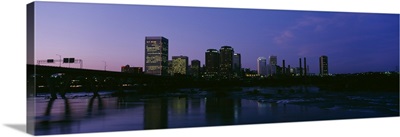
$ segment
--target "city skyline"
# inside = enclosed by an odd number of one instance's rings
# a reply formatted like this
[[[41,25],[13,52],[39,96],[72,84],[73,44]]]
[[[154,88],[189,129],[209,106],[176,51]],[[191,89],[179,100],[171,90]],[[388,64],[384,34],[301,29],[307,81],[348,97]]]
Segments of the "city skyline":
[[[36,16],[36,60],[45,59],[58,59],[57,54],[67,57],[74,57],[85,61],[84,68],[101,70],[105,67],[103,61],[107,61],[107,70],[114,71],[119,71],[121,65],[129,64],[135,67],[144,67],[144,36],[164,36],[169,39],[169,46],[168,61],[172,56],[185,55],[191,60],[196,59],[205,63],[204,52],[208,49],[216,48],[226,45],[233,47],[237,53],[241,53],[242,63],[242,68],[250,68],[255,71],[257,64],[253,61],[260,56],[279,56],[278,65],[282,67],[281,60],[286,60],[286,65],[297,66],[297,58],[308,57],[307,64],[310,68],[310,73],[319,73],[319,56],[326,55],[330,58],[329,73],[353,73],[371,71],[393,71],[398,67],[399,39],[399,15],[389,14],[318,12],[236,9],[147,6],[100,4],[57,3],[38,2]],[[158,20],[163,20],[162,22],[154,23]],[[211,15],[206,17],[201,15]]]

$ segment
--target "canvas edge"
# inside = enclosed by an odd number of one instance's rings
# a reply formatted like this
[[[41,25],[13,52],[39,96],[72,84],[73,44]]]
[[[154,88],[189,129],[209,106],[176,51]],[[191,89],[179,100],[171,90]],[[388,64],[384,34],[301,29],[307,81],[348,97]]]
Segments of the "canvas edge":
[[[31,97],[36,94],[36,82],[35,77],[32,77],[32,74],[35,74],[34,59],[34,48],[35,44],[34,42],[35,36],[34,38],[35,22],[35,2],[31,2],[26,5],[26,27],[27,35],[26,33],[27,45],[27,57],[26,61],[27,73],[26,80],[27,84],[26,99],[27,106],[26,129],[26,133],[34,135],[35,133],[35,114],[36,110],[35,103],[30,102]]]
[[[29,80],[30,75],[28,74],[36,74],[31,72],[35,72],[34,61],[35,54],[34,49],[35,44],[34,39],[35,39],[34,35],[35,27],[35,16],[34,18],[35,12],[35,2],[30,2],[32,3],[27,4],[27,11],[26,15],[27,19],[27,55],[27,80]],[[105,3],[99,2],[95,3],[87,2],[60,2],[55,1],[50,3],[64,3],[87,4],[99,4],[114,5],[137,6],[148,6],[169,7],[192,8],[214,8],[231,9],[254,10],[267,10],[298,11],[302,11],[309,12],[306,10],[301,10],[279,9],[262,9],[254,8],[256,9],[248,8],[223,7],[211,7],[197,6],[163,5],[157,5],[135,4],[113,3]],[[26,94],[27,100],[27,123],[26,132],[30,134],[35,135],[35,118],[34,116],[36,112],[36,109],[29,109],[31,108],[35,108],[35,107],[34,103],[29,103],[28,101],[30,96],[35,94],[36,93],[35,82],[35,78],[33,78],[34,84],[33,82],[33,86],[27,84],[27,90]],[[359,12],[343,11],[309,11],[312,12],[334,12],[353,13],[357,13]],[[397,13],[366,13],[369,14],[392,14],[397,15],[395,14]],[[41,2],[51,2],[49,1],[38,1]],[[34,67],[29,67],[32,66]],[[339,120],[341,119],[336,119]]]

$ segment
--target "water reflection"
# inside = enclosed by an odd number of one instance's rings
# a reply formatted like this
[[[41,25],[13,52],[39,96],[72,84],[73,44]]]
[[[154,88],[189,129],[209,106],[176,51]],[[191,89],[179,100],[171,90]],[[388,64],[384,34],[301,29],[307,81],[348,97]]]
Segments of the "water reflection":
[[[191,99],[190,102],[190,106],[191,110],[193,110],[200,109],[202,102],[200,101],[205,101],[199,98],[197,99]]]
[[[156,129],[167,128],[168,122],[168,100],[164,98],[156,98],[154,99],[150,99],[146,101],[145,100],[144,109],[144,129]]]
[[[47,104],[47,106],[44,113],[44,117],[42,117],[42,121],[40,121],[41,125],[42,125],[41,128],[45,129],[49,129],[54,128],[53,123],[56,124],[62,124],[65,126],[57,126],[62,133],[70,133],[71,131],[71,125],[70,127],[72,120],[71,109],[70,104],[68,99],[64,98],[63,101],[64,106],[63,109],[63,114],[62,112],[60,117],[59,114],[55,114],[55,117],[52,116],[52,112],[54,103],[56,100],[57,99],[50,99]],[[60,113],[58,112],[53,112],[56,113]],[[47,133],[50,134],[50,132]]]
[[[206,100],[205,105],[206,103],[205,115],[208,125],[225,125],[234,124],[238,118],[240,114],[241,101],[240,99],[224,98],[206,98]]]
[[[184,97],[174,97],[176,98],[172,98],[169,104],[170,104],[170,109],[171,107],[172,114],[177,115],[185,115],[187,114],[189,110],[188,99]]]
[[[59,121],[71,121],[71,110],[70,105],[68,99],[64,98],[66,99],[62,99],[64,100],[64,111],[62,119]],[[44,116],[48,117],[48,119],[46,119],[43,121],[41,122],[46,123],[47,123],[51,120],[50,118],[52,111],[53,105],[56,99],[50,99],[47,105],[46,109],[44,113]]]
[[[321,120],[347,118],[355,118],[379,116],[389,116],[380,112],[369,113],[354,111],[348,111],[344,109],[323,109],[316,107],[301,105],[297,105],[273,102],[258,102],[258,101],[224,97],[191,98],[189,97],[168,97],[144,99],[130,99],[122,102],[116,97],[106,97],[94,96],[89,98],[52,99],[48,100],[43,99],[34,102],[38,111],[36,118],[38,122],[35,127],[38,134],[80,133],[87,132],[130,130],[155,129],[186,127],[215,126],[222,125],[250,124],[261,123],[282,122],[316,120]]]
[[[98,96],[94,96],[90,98],[87,109],[87,116],[92,116],[93,114],[93,110],[94,112],[93,108],[94,104],[94,100],[97,99],[97,109],[96,113],[97,111],[96,115],[100,115],[104,113],[102,113],[103,106],[103,102],[101,97],[97,95]]]

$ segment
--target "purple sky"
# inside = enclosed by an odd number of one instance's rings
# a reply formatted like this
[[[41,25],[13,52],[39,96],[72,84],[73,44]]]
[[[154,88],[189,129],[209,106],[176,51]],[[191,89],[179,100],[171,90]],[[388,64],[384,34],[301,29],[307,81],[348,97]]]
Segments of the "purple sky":
[[[323,12],[289,11],[267,10],[178,7],[167,7],[99,4],[63,3],[36,2],[35,27],[35,60],[52,59],[58,59],[57,54],[67,57],[74,57],[78,59],[82,59],[84,68],[103,70],[105,60],[107,64],[107,70],[120,71],[120,66],[127,65],[144,67],[144,44],[145,36],[163,36],[169,39],[169,57],[183,55],[188,56],[189,60],[198,59],[204,64],[206,50],[210,48],[218,49],[224,45],[232,46],[237,53],[241,53],[242,59],[242,67],[256,69],[256,59],[261,56],[266,57],[273,55],[278,56],[278,65],[282,65],[282,59],[286,59],[286,65],[298,66],[298,58],[306,57],[311,73],[319,73],[318,58],[322,55],[327,55],[329,59],[329,73],[351,73],[371,71],[394,71],[399,63],[399,15],[393,14],[387,14]],[[72,64],[71,67],[77,68],[80,64]],[[58,66],[57,63],[48,65]],[[62,66],[68,67],[67,63]]]

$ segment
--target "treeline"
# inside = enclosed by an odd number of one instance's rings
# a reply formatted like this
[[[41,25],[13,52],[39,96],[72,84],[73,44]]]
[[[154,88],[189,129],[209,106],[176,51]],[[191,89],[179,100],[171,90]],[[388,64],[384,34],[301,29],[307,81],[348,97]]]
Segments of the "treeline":
[[[190,88],[213,88],[211,89],[220,88],[238,87],[261,86],[277,87],[294,86],[318,86],[321,90],[342,91],[390,91],[399,92],[399,73],[391,73],[387,74],[383,73],[361,73],[359,74],[345,74],[330,76],[326,76],[322,77],[318,76],[296,77],[286,77],[282,76],[278,77],[256,78],[230,79],[231,80],[224,79],[214,80],[196,79],[189,77],[182,76],[178,77],[169,77],[165,82],[156,84],[154,85],[160,85],[152,88],[163,89]]]

